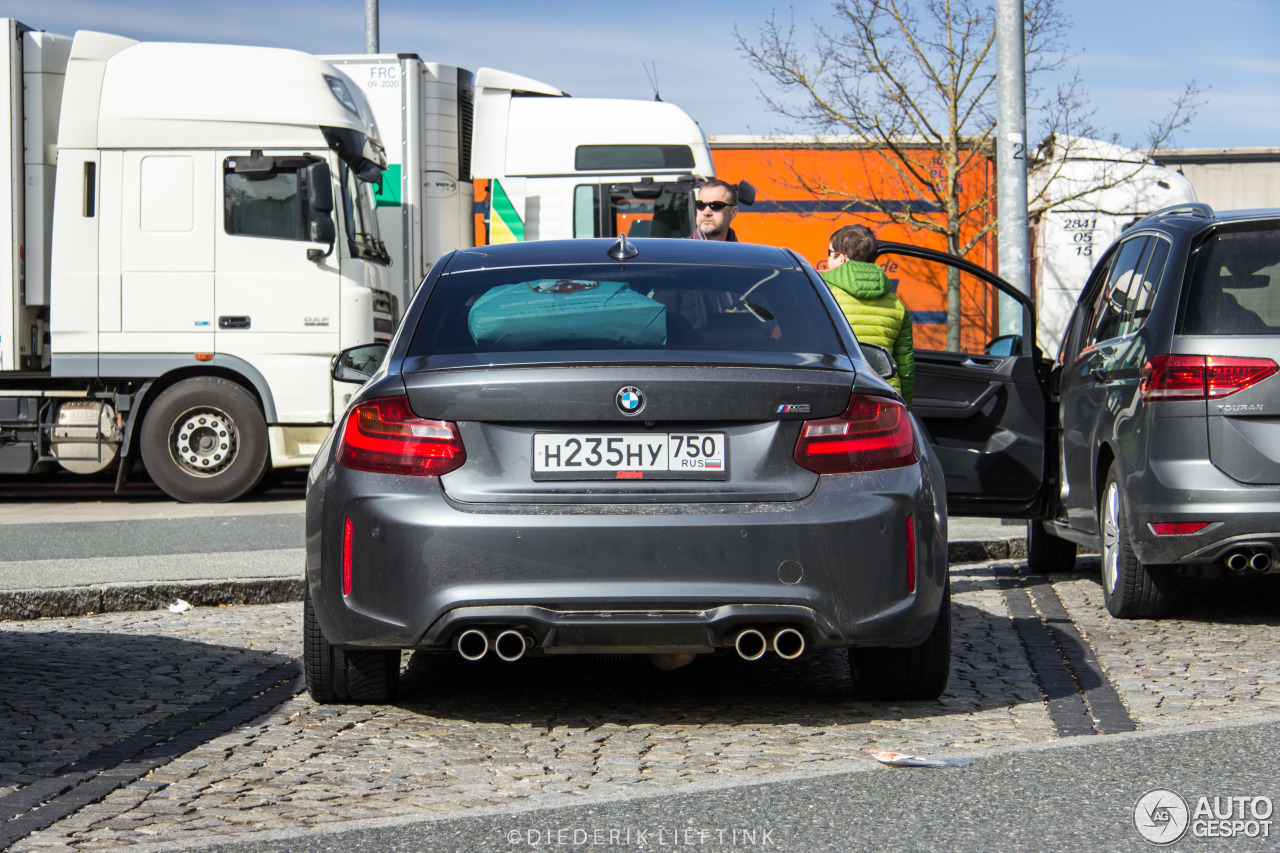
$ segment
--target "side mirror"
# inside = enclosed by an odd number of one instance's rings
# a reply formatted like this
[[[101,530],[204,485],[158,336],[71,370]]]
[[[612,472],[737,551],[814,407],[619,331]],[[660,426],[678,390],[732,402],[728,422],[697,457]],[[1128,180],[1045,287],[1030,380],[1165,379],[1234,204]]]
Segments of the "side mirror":
[[[332,252],[336,237],[336,226],[330,217],[326,216],[322,218],[309,220],[309,240],[314,243],[326,243],[330,248],[324,251],[314,248],[307,250],[306,255],[309,261],[317,262],[325,258]]]
[[[987,343],[984,349],[984,354],[998,356],[1013,356],[1022,354],[1023,341],[1022,336],[1017,334],[1011,334],[998,337]]]
[[[334,207],[330,168],[327,163],[321,161],[312,163],[306,166],[308,203],[311,210],[320,213],[331,213]]]
[[[332,219],[325,217],[326,218],[312,219],[309,224],[309,238],[311,242],[331,244],[336,241],[336,227]]]
[[[891,378],[897,374],[897,365],[892,355],[888,349],[882,346],[861,342],[860,347],[864,356],[877,375],[886,380]]]
[[[332,371],[333,379],[340,382],[363,384],[379,369],[388,350],[388,343],[379,342],[345,349],[337,355]]]
[[[737,183],[737,197],[739,205],[743,205],[748,206],[753,205],[756,197],[756,190],[753,185],[744,180]]]

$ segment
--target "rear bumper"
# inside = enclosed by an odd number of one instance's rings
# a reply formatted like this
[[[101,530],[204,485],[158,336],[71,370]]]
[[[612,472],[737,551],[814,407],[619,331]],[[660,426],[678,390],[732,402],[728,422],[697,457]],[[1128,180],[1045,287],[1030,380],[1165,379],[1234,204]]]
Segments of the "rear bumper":
[[[943,508],[933,503],[943,484],[927,458],[920,465],[872,474],[823,476],[814,492],[801,501],[741,504],[592,505],[460,504],[450,501],[433,478],[400,478],[404,491],[387,494],[388,478],[337,468],[312,481],[307,508],[307,579],[322,631],[330,643],[345,647],[448,649],[464,628],[521,629],[546,653],[708,651],[731,645],[736,632],[750,626],[765,632],[795,626],[812,646],[914,646],[924,641],[935,622],[947,569]],[[353,525],[352,594],[342,595],[342,530],[348,517]],[[913,515],[917,558],[916,590],[906,589],[906,515]]]
[[[1152,462],[1152,472],[1158,475],[1141,482],[1135,477],[1135,487],[1127,499],[1131,541],[1138,559],[1149,565],[1208,565],[1218,562],[1235,549],[1252,547],[1270,551],[1275,557],[1280,551],[1280,486],[1248,486],[1230,478],[1206,460],[1179,461],[1167,471],[1159,462]],[[1157,536],[1149,525],[1159,522],[1209,522],[1208,526],[1194,534]]]
[[[748,628],[761,629],[767,638],[781,628],[795,628],[805,634],[807,646],[836,647],[846,645],[839,629],[812,608],[796,605],[756,604],[752,605],[728,605],[700,611],[627,610],[609,611],[562,611],[530,606],[481,606],[456,608],[437,621],[419,644],[431,648],[448,647],[454,637],[467,628],[477,628],[491,635],[500,630],[512,628],[531,638],[536,649],[548,654],[599,653],[705,653],[733,645],[738,632]]]

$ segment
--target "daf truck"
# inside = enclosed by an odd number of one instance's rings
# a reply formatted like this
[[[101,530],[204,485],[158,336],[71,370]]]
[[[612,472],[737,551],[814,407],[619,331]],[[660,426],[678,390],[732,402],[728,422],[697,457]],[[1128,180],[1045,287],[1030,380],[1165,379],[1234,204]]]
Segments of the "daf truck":
[[[0,95],[5,101],[0,130],[10,147],[0,170],[0,226],[10,238],[0,241],[0,475],[36,474],[55,469],[114,478],[118,487],[139,463],[167,494],[184,501],[228,501],[250,491],[271,469],[308,465],[351,389],[332,382],[331,359],[346,347],[390,337],[396,315],[389,256],[380,238],[373,194],[387,161],[365,95],[330,65],[299,51],[225,45],[148,43],[83,30],[72,38],[36,31],[12,19],[0,19]]]
[[[614,235],[686,237],[694,228],[693,191],[700,182],[715,176],[710,150],[701,128],[677,105],[659,101],[572,97],[553,85],[489,67],[475,71],[420,59],[415,53],[321,57],[344,73],[369,102],[387,148],[388,168],[376,196],[380,226],[396,263],[395,295],[406,301],[435,260],[451,249],[477,244]]]

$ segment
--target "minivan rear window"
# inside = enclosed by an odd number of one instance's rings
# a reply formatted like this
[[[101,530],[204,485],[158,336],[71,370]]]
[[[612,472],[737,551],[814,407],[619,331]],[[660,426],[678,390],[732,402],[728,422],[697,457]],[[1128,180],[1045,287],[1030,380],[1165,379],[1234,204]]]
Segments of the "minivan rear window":
[[[410,344],[409,356],[518,352],[672,350],[839,354],[844,351],[829,314],[814,285],[802,271],[747,267],[697,267],[670,265],[586,265],[490,269],[447,274],[434,286]]]
[[[1280,221],[1221,227],[1197,252],[1189,280],[1189,291],[1183,316],[1182,333],[1206,335],[1259,334],[1280,334]]]

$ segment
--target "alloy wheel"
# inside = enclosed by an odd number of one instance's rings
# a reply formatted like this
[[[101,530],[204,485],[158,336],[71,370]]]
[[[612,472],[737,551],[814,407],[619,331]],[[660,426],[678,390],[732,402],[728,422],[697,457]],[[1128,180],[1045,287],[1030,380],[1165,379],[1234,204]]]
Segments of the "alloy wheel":
[[[1120,501],[1118,486],[1115,482],[1110,482],[1104,496],[1102,518],[1103,550],[1102,556],[1104,583],[1108,593],[1114,594],[1118,583],[1119,571]]]

